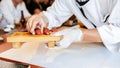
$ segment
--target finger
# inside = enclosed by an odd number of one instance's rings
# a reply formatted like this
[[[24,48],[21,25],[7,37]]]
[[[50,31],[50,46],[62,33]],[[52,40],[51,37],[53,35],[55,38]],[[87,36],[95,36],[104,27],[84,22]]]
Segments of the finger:
[[[29,23],[27,21],[26,28],[29,33],[29,27],[30,29],[29,24]]]
[[[29,28],[29,32],[31,32],[32,25],[34,22],[35,21],[31,20],[28,25]]]
[[[30,31],[34,36],[35,32],[36,31],[34,31],[37,25],[38,21],[33,21],[31,26]]]
[[[45,23],[41,18],[40,23],[41,28],[41,32],[42,34],[45,27]]]
[[[74,41],[68,37],[71,37],[67,35],[66,36],[62,36],[64,37],[58,42],[56,42],[56,44],[58,47],[65,48],[69,47],[69,45]]]
[[[45,27],[41,25],[41,33],[43,33],[44,28]]]
[[[29,33],[30,31],[31,25],[34,18],[32,17],[28,20],[27,25],[27,29]]]

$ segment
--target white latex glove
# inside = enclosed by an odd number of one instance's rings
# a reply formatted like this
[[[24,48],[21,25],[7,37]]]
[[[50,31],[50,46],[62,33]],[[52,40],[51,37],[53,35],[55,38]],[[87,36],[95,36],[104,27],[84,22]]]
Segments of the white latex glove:
[[[36,29],[34,28],[40,27],[41,29],[42,34],[43,32],[43,28],[48,26],[47,25],[48,22],[46,18],[43,14],[44,13],[41,13],[39,14],[34,15],[29,18],[26,26],[27,30],[33,34],[35,34],[34,30]]]
[[[81,41],[82,39],[82,32],[79,27],[78,25],[70,28],[68,28],[63,30],[55,33],[54,32],[53,36],[63,36],[63,38],[58,42],[56,42],[56,44],[57,46],[53,48],[50,49],[60,49],[69,47],[73,42]]]

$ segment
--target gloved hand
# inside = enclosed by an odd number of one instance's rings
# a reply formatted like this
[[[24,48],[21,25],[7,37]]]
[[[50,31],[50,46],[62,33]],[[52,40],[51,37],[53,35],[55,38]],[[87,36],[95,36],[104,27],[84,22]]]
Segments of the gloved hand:
[[[48,24],[47,18],[42,14],[44,13],[39,13],[41,14],[34,15],[30,17],[26,25],[27,30],[29,31],[27,32],[32,32],[30,33],[35,34],[34,30],[36,29],[34,28],[40,27],[42,34],[43,32],[43,28],[46,27],[47,27],[47,22]]]
[[[53,36],[63,36],[63,38],[58,42],[56,42],[56,45],[58,45],[53,48],[50,49],[60,49],[69,47],[73,42],[81,41],[82,39],[82,32],[79,27],[78,25],[70,28],[68,28],[63,30],[55,33],[54,32]]]

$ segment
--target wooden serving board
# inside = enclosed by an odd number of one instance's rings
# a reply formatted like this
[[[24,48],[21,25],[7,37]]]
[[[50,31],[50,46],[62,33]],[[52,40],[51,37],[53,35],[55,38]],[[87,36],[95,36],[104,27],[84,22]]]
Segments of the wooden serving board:
[[[41,43],[45,42],[43,43],[48,43],[49,48],[50,47],[54,47],[56,45],[54,44],[56,40],[57,41],[58,41],[62,38],[60,36],[56,36],[44,35],[33,35],[27,32],[16,32],[14,33],[10,36],[7,38],[7,42],[12,42],[13,44],[14,49],[15,48],[19,48],[20,44],[20,42],[43,42]],[[19,45],[19,46],[18,47],[18,45]]]

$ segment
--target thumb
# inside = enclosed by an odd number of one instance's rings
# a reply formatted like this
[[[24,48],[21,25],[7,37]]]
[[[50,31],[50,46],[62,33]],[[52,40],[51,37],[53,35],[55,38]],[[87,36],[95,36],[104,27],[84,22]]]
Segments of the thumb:
[[[72,38],[68,35],[64,35],[66,36],[63,36],[61,40],[57,42],[56,43],[57,46],[61,48],[66,48],[70,46],[73,42],[73,38]]]

